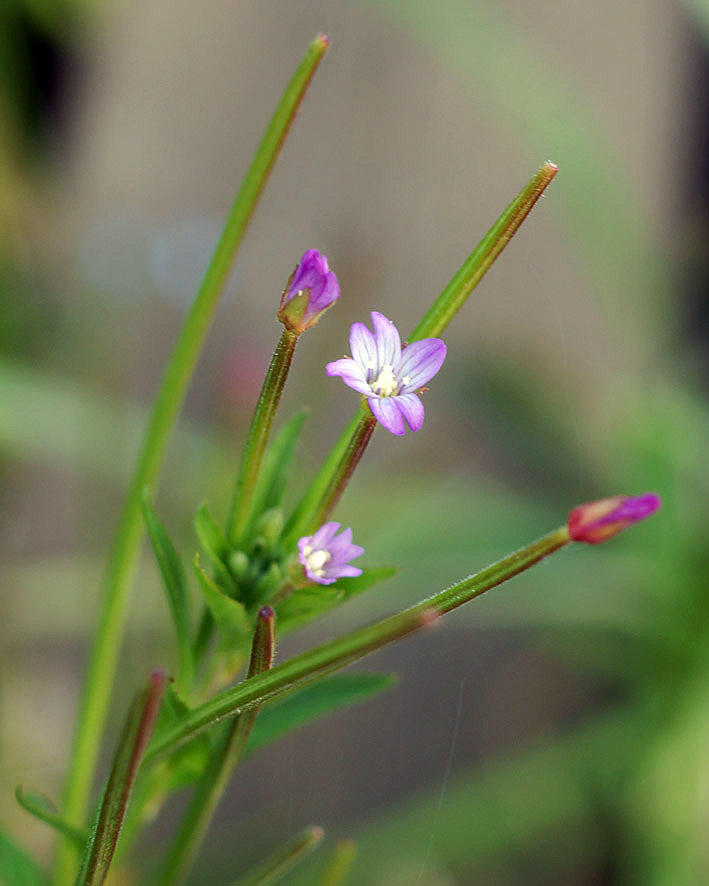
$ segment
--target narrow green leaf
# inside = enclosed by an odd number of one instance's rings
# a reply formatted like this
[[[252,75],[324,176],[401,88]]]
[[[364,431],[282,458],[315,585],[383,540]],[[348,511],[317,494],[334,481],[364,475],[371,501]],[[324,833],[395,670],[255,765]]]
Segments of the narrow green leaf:
[[[239,879],[235,886],[271,886],[279,881],[318,846],[324,835],[322,828],[315,826],[310,826],[303,831],[295,838],[243,877]]]
[[[397,676],[388,674],[356,673],[334,675],[294,693],[262,709],[254,725],[247,748],[247,753],[252,753],[315,720],[338,709],[364,700],[377,693],[393,687],[397,681]]]
[[[204,570],[201,566],[199,560],[199,555],[195,554],[193,561],[193,568],[206,604],[222,637],[222,643],[226,646],[241,646],[248,635],[251,627],[249,618],[243,604],[227,596]]]
[[[358,576],[342,578],[338,579],[335,587],[344,591],[346,600],[357,595],[383,581],[396,575],[399,571],[399,566],[380,566],[378,567],[371,567],[363,569],[362,574]]]
[[[345,592],[340,589],[320,586],[316,588],[306,588],[296,589],[281,603],[276,606],[276,610],[278,618],[279,636],[296,629],[324,614],[345,599]]]
[[[76,880],[76,886],[102,886],[107,876],[123,822],[138,768],[154,728],[166,682],[165,675],[156,671],[151,677],[146,688],[137,695],[130,709],[116,752],[111,772],[106,784],[94,826],[86,846],[81,868]]]
[[[314,620],[348,599],[362,592],[397,573],[399,567],[385,566],[365,569],[361,576],[339,579],[336,586],[328,587],[309,587],[296,589],[281,603],[276,608],[278,616],[279,634],[281,636]]]
[[[72,826],[63,819],[53,803],[46,795],[36,791],[26,792],[19,785],[14,794],[18,803],[23,809],[36,818],[49,825],[72,841],[80,850],[86,845],[88,834]]]
[[[153,508],[149,490],[147,486],[143,492],[142,506],[148,535],[162,576],[174,625],[179,659],[177,678],[178,687],[182,694],[188,694],[191,686],[194,669],[190,637],[191,623],[190,598],[185,572],[181,561],[173,544]]]
[[[48,880],[31,857],[11,840],[9,836],[0,830],[0,886],[47,886]]]
[[[219,580],[228,588],[234,586],[234,580],[226,565],[232,549],[221,526],[216,521],[210,510],[207,501],[201,503],[196,513],[194,523],[197,536],[215,571]]]

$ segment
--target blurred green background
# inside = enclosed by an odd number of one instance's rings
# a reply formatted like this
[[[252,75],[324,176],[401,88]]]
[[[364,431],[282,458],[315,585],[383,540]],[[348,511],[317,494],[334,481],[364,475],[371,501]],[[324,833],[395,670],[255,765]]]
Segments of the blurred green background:
[[[661,492],[665,507],[653,520],[596,550],[570,549],[447,619],[432,632],[380,653],[364,666],[398,671],[401,684],[387,696],[320,722],[248,762],[236,777],[191,883],[224,884],[310,821],[361,842],[352,884],[446,886],[469,884],[703,884],[709,879],[709,623],[707,523],[707,205],[709,201],[709,8],[704,0],[679,2],[412,0],[296,2],[7,0],[0,8],[0,478],[2,582],[0,586],[0,820],[9,833],[45,861],[51,855],[52,834],[16,807],[12,791],[20,783],[59,797],[101,569],[149,400],[239,181],[284,84],[316,31],[333,38],[247,237],[173,441],[157,506],[188,553],[194,546],[191,513],[205,495],[218,514],[226,508],[240,443],[278,330],[274,309],[287,276],[305,248],[322,249],[340,278],[343,298],[301,345],[282,407],[284,418],[305,402],[312,407],[298,464],[294,498],[353,411],[354,401],[322,365],[346,352],[349,324],[378,309],[410,329],[502,209],[546,158],[561,166],[548,193],[445,336],[450,356],[427,396],[423,431],[398,439],[378,432],[337,515],[365,548],[368,564],[399,563],[400,575],[282,645],[281,655],[427,595],[554,527],[579,502],[617,493]],[[135,592],[114,721],[147,667],[174,661],[167,612],[148,556]],[[156,841],[167,839],[176,808],[157,826],[135,861],[148,864]]]

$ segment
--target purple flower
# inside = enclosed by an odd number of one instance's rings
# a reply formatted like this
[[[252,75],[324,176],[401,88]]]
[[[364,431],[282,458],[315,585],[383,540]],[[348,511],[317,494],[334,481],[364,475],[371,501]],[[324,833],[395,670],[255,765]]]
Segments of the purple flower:
[[[362,570],[347,564],[349,560],[359,557],[364,551],[362,547],[352,544],[352,531],[349,527],[335,537],[341,525],[336,522],[328,522],[318,529],[313,536],[301,538],[298,542],[299,558],[309,579],[320,584],[327,585],[331,584],[341,577],[354,577],[362,574]]]
[[[371,410],[375,417],[387,430],[397,435],[405,434],[405,421],[413,432],[419,430],[423,424],[424,408],[416,393],[438,372],[446,356],[446,346],[442,340],[434,338],[422,339],[402,348],[398,331],[392,322],[378,312],[372,312],[373,333],[362,323],[352,324],[350,335],[351,358],[344,358],[327,364],[326,371],[329,376],[341,376],[346,384],[368,398]]]
[[[340,292],[337,276],[329,268],[327,258],[316,250],[312,249],[305,252],[290,278],[282,296],[278,315],[278,319],[294,332],[300,334],[314,324],[325,310],[339,298]]]
[[[572,540],[595,544],[614,536],[627,527],[652,515],[661,505],[660,497],[655,493],[647,493],[637,497],[617,496],[580,505],[571,512],[568,518],[568,531]]]

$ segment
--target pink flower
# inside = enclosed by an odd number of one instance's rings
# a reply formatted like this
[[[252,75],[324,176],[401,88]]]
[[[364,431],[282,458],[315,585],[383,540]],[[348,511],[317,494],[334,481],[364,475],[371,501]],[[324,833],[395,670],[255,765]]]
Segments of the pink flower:
[[[326,373],[330,376],[341,376],[345,384],[367,397],[372,412],[377,420],[394,435],[405,434],[405,422],[413,432],[421,429],[424,417],[424,407],[416,393],[438,372],[446,357],[446,346],[442,340],[434,338],[422,339],[402,348],[398,330],[390,320],[378,312],[372,312],[373,333],[362,323],[352,324],[350,335],[351,358],[344,358],[327,364]]]
[[[299,334],[315,324],[324,311],[338,299],[340,294],[339,284],[335,273],[329,269],[327,258],[316,250],[312,249],[305,252],[288,282],[281,299],[278,317],[288,328]]]
[[[568,518],[568,531],[572,540],[585,542],[593,544],[601,542],[617,534],[627,527],[652,515],[661,505],[660,497],[655,493],[647,493],[637,497],[617,496],[580,505],[571,512]]]
[[[341,524],[334,522],[328,522],[318,529],[313,536],[301,538],[298,542],[299,559],[307,575],[312,581],[325,585],[331,584],[341,577],[354,577],[362,574],[362,569],[349,565],[349,561],[364,553],[364,548],[352,544],[352,531],[349,527],[336,536]]]

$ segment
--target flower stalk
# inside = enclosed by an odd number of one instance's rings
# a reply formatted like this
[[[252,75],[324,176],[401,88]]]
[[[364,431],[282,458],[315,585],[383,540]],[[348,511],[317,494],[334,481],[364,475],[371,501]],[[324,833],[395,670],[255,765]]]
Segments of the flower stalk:
[[[250,425],[235,486],[227,524],[227,534],[232,544],[238,548],[243,545],[252,514],[252,505],[261,466],[277,409],[291,365],[299,334],[288,328],[284,328],[268,369]]]
[[[125,622],[127,607],[142,536],[141,497],[144,486],[155,486],[169,438],[213,315],[246,230],[283,143],[313,76],[329,45],[328,37],[320,34],[311,44],[278,104],[244,179],[198,293],[181,332],[165,372],[153,409],[133,478],[119,521],[106,572],[98,624],[80,704],[63,806],[67,823],[81,828],[85,822],[90,792],[112,691]],[[70,841],[60,842],[54,877],[55,886],[70,886],[76,862],[76,853]]]
[[[342,436],[346,438],[344,450],[338,445],[331,452],[325,464],[330,469],[326,472],[322,471],[317,476],[322,476],[326,482],[320,485],[311,484],[305,496],[284,529],[283,545],[286,550],[293,549],[299,536],[311,534],[328,519],[339,501],[373,434],[377,421],[371,413],[367,404],[363,403],[362,408],[352,421]]]

